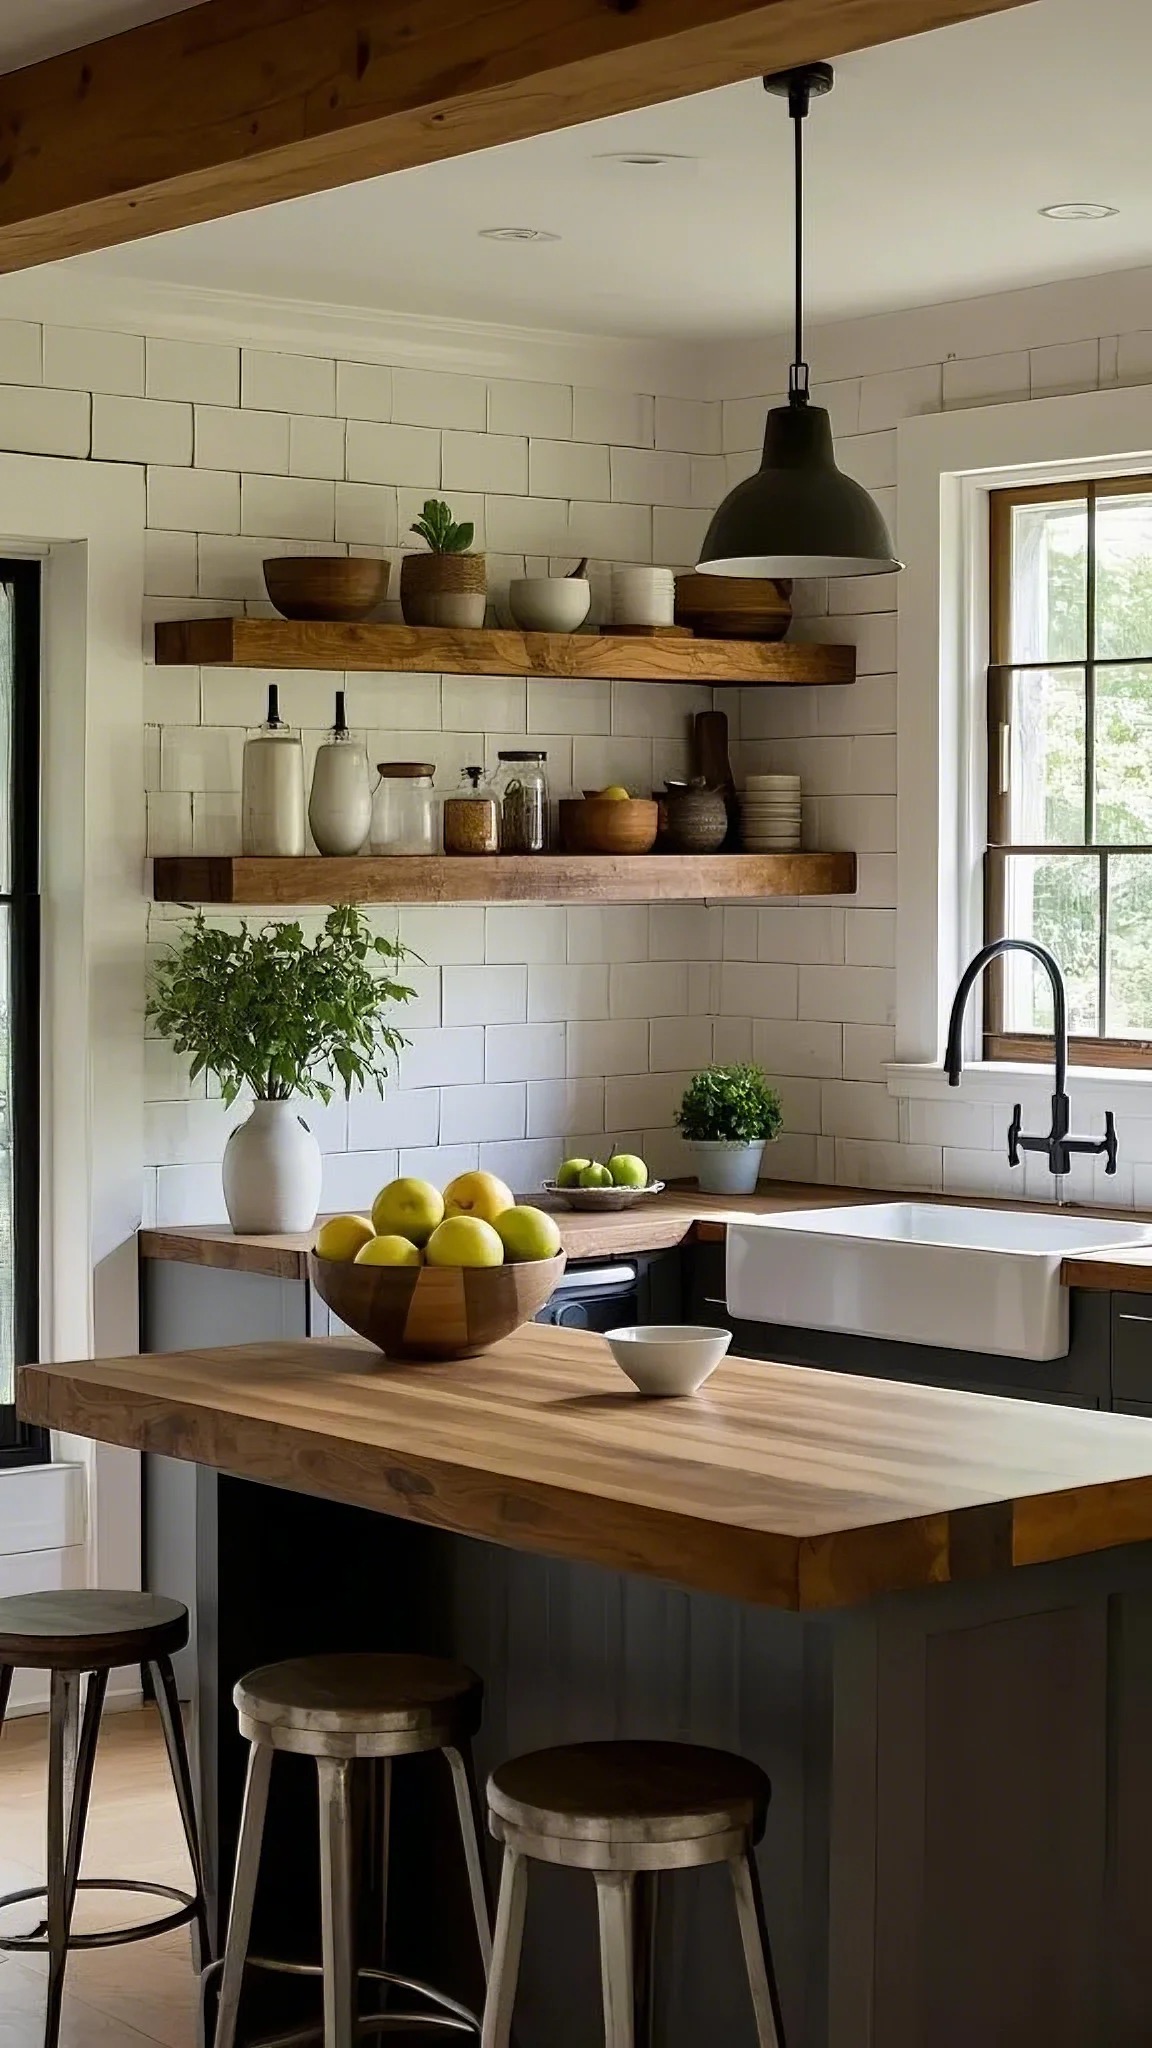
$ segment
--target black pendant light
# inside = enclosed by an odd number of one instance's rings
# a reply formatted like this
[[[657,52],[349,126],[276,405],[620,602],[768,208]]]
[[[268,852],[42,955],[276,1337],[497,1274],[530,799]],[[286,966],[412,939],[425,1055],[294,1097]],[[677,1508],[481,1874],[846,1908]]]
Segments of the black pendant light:
[[[828,412],[809,403],[809,368],[803,354],[803,125],[812,97],[827,94],[833,86],[833,67],[821,62],[765,77],[765,90],[788,100],[795,145],[795,349],[789,377],[788,405],[769,409],[760,469],[729,492],[711,521],[697,567],[702,573],[760,578],[815,577],[882,573],[900,568],[885,521],[869,492],[837,468]]]

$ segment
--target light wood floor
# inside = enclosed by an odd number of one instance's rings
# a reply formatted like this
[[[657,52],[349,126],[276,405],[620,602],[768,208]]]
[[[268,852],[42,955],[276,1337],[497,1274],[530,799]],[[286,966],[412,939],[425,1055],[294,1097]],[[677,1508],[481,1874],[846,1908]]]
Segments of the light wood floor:
[[[155,1710],[107,1714],[101,1733],[82,1874],[137,1877],[189,1887],[190,1873]],[[152,1942],[72,1955],[66,1977],[61,2048],[194,2048],[196,1999],[188,1929],[182,1929]],[[45,1721],[30,1718],[11,1721],[0,1735],[0,1893],[44,1881]],[[0,1952],[0,2048],[41,2048],[44,1958]],[[127,1922],[149,1915],[153,1903],[137,1895],[79,1894],[75,1924],[80,1929]],[[12,1907],[3,1917],[4,1932],[27,1932],[36,1923],[36,1909]]]

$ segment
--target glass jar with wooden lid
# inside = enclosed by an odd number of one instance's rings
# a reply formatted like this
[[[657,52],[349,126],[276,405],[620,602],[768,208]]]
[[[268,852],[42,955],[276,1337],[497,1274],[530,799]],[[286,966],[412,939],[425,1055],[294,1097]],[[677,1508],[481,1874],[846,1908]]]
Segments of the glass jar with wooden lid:
[[[499,851],[499,806],[495,793],[484,785],[483,766],[475,765],[463,768],[458,789],[443,801],[443,833],[445,854],[461,856],[494,855]]]
[[[374,855],[429,855],[439,853],[438,807],[434,792],[435,764],[406,761],[377,763],[378,779],[373,795],[371,850]]]

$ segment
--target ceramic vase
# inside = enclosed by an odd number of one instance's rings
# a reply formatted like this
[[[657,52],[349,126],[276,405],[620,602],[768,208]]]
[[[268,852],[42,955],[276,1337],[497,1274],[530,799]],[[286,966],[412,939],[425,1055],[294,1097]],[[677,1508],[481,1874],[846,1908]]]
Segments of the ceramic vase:
[[[248,1119],[232,1131],[225,1149],[222,1172],[225,1203],[234,1233],[258,1235],[309,1230],[314,1224],[320,1201],[322,1165],[319,1143],[301,1115],[297,1102],[290,1100],[257,1100]]]
[[[690,1141],[700,1191],[717,1194],[750,1194],[755,1192],[766,1142],[717,1141]]]

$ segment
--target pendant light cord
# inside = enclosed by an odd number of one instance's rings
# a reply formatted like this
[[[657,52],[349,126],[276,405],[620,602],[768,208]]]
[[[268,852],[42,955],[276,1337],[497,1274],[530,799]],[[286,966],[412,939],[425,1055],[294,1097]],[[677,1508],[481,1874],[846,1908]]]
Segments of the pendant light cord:
[[[809,397],[809,366],[804,356],[803,333],[803,265],[804,249],[803,124],[809,110],[810,96],[807,83],[796,81],[789,92],[789,109],[793,124],[794,140],[794,229],[795,297],[794,358],[789,371],[789,403],[796,406],[806,405]]]

